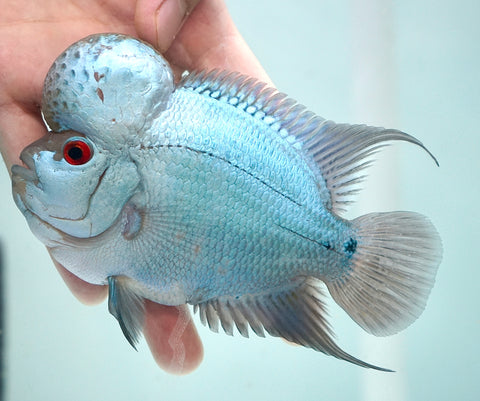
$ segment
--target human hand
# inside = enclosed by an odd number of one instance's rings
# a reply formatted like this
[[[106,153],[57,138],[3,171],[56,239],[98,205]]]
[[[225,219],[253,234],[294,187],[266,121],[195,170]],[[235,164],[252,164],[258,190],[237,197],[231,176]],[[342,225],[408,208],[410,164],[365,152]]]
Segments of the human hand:
[[[138,37],[149,42],[162,52],[173,65],[176,72],[216,68],[239,71],[269,83],[269,79],[237,31],[222,0],[111,0],[103,1],[87,0],[82,2],[70,1],[46,0],[42,2],[0,0],[1,15],[0,22],[0,149],[9,172],[12,164],[20,163],[19,154],[23,148],[46,133],[40,112],[41,97],[44,78],[51,64],[64,49],[74,42],[90,34],[104,32],[116,32]],[[146,301],[144,336],[158,365],[170,373],[187,373],[195,369],[202,360],[203,348],[186,306],[170,307]],[[107,287],[89,284],[81,280],[54,261],[59,273],[75,296],[87,305],[102,302],[107,294]],[[169,342],[173,332],[179,328],[180,318],[184,323],[179,341]]]

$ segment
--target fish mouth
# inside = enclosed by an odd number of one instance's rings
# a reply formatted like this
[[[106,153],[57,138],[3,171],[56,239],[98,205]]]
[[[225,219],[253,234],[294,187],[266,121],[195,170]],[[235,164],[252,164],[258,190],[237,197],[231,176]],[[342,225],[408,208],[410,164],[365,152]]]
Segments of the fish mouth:
[[[14,184],[18,179],[19,178],[24,181],[26,181],[33,182],[38,180],[36,173],[32,169],[18,165],[13,165],[11,169],[12,175],[12,180]]]
[[[20,156],[20,160],[23,162],[24,166],[18,165],[13,165],[11,168],[12,178],[12,189],[14,201],[19,209],[25,214],[29,209],[26,204],[25,200],[27,183],[31,183],[34,185],[38,185],[39,180],[35,170],[35,163],[32,157],[23,151]]]
[[[13,165],[11,169],[12,175],[12,180],[18,177],[26,181],[38,181],[37,175],[35,171],[35,163],[32,156],[24,150],[20,155],[20,160],[23,162],[24,166],[17,165]]]
[[[34,170],[35,167],[32,155],[29,153],[27,153],[27,151],[28,147],[22,151],[20,155],[20,159],[26,166],[32,170]]]

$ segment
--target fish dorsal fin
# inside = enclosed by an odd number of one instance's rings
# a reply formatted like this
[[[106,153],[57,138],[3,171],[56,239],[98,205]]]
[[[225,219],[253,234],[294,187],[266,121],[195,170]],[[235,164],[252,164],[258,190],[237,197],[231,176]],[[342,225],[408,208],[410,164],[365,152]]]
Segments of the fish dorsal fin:
[[[209,72],[195,72],[184,76],[178,86],[188,88],[200,94],[225,102],[254,116],[261,119],[284,138],[288,138],[288,142],[302,153],[316,175],[320,186],[326,187],[327,191],[320,191],[324,204],[328,209],[338,213],[344,211],[346,205],[352,202],[352,198],[360,189],[359,185],[365,177],[363,170],[371,164],[371,156],[390,141],[406,141],[420,146],[437,162],[434,157],[419,140],[401,131],[363,125],[338,124],[316,115],[291,98],[262,82],[235,72],[213,70]]]
[[[324,296],[319,286],[321,281],[310,277],[306,277],[298,280],[297,284],[284,290],[258,295],[247,294],[240,297],[225,296],[195,305],[195,311],[199,310],[200,318],[203,324],[208,326],[217,333],[220,324],[227,334],[232,335],[234,324],[242,336],[249,337],[249,326],[258,336],[265,337],[264,330],[273,336],[281,337],[289,341],[324,353],[360,366],[385,371],[389,371],[362,361],[345,352],[334,343],[332,331],[326,319],[327,314],[325,305],[322,300]]]

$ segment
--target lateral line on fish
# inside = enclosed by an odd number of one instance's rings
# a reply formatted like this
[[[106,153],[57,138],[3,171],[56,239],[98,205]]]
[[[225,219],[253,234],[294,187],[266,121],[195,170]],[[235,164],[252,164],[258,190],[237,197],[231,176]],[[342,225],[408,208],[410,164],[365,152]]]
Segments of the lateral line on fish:
[[[342,254],[340,252],[333,247],[330,243],[331,242],[320,242],[297,232],[297,231],[291,229],[287,227],[283,226],[279,224],[276,224],[278,227],[286,230],[302,238],[303,239],[310,241],[323,247],[328,250],[332,251],[338,254]]]
[[[210,152],[204,151],[187,146],[179,144],[175,145],[170,144],[162,145],[155,146],[142,146],[141,149],[145,149],[168,148],[183,148],[190,151],[194,152],[198,154],[206,155],[226,163],[248,175],[278,194],[297,205],[297,206],[302,207],[303,205],[291,197],[285,194],[273,187],[269,184],[263,180],[255,176],[251,173],[245,169],[220,156],[214,154]]]

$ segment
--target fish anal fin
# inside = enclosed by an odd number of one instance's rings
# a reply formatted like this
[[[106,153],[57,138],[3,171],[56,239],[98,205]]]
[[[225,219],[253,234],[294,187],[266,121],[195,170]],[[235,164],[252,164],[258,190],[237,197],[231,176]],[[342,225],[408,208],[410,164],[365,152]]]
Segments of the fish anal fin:
[[[335,357],[363,367],[384,371],[390,371],[362,361],[350,355],[337,346],[333,338],[333,333],[326,319],[327,314],[325,305],[322,300],[324,296],[320,287],[320,281],[310,277],[302,277],[297,283],[291,287],[272,293],[257,295],[246,295],[239,297],[222,297],[197,304],[201,321],[216,331],[220,325],[232,334],[231,329],[234,324],[242,335],[248,337],[248,326],[258,335],[263,336],[265,331],[272,335]]]
[[[117,320],[125,337],[132,347],[135,349],[143,329],[144,317],[144,299],[135,292],[132,288],[127,277],[121,276],[110,276],[108,279],[109,290],[108,307],[109,311]]]

